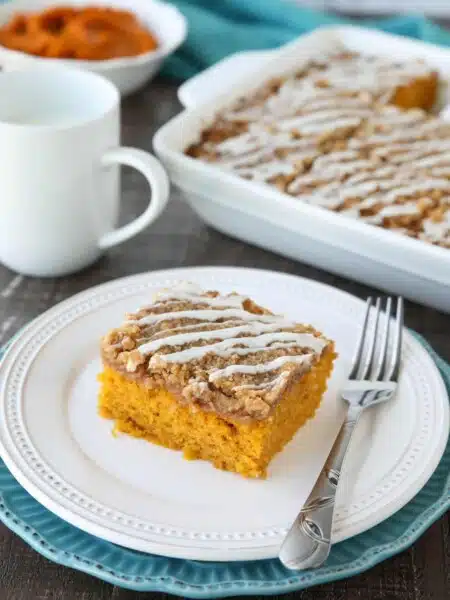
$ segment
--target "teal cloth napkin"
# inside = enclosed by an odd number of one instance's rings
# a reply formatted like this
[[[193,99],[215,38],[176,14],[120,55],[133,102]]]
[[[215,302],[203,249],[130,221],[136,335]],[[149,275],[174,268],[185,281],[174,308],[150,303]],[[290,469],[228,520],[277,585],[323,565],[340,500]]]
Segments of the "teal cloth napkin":
[[[187,79],[232,53],[245,50],[267,49],[276,47],[288,42],[302,34],[324,25],[346,24],[356,22],[302,7],[289,0],[170,0],[187,18],[189,29],[187,39],[178,52],[167,61],[162,73],[180,80]],[[420,16],[400,16],[387,19],[369,19],[362,21],[364,25],[392,33],[443,45],[450,45],[450,32]]]

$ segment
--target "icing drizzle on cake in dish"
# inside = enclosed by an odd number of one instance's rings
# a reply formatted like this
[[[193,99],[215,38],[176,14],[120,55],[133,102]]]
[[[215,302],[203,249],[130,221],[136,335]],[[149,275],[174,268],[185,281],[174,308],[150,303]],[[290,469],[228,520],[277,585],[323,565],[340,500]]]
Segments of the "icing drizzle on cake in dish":
[[[421,99],[420,93],[433,97],[433,91],[423,92],[436,83],[436,74],[425,63],[418,61],[395,63],[383,58],[342,53],[309,62],[303,70],[268,84],[219,114],[212,126],[203,133],[202,140],[188,149],[187,153],[252,181],[273,185],[300,201],[338,212],[347,217],[354,218],[450,249],[450,123],[418,107],[405,109],[388,102],[397,102],[396,96],[403,86],[419,86],[418,105],[428,108]]]

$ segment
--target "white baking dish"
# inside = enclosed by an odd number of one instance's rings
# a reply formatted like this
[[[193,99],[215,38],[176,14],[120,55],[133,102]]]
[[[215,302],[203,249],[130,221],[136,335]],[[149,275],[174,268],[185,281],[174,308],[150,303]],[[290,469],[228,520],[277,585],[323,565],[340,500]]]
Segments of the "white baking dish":
[[[302,37],[268,56],[261,67],[255,63],[251,74],[246,70],[233,83],[220,76],[220,64],[196,80],[197,89],[208,87],[209,91],[206,98],[199,94],[199,105],[184,111],[160,129],[154,137],[154,149],[168,170],[172,180],[184,193],[187,201],[207,223],[225,233],[287,256],[412,299],[450,313],[450,251],[373,226],[297,200],[268,185],[248,181],[183,154],[183,150],[197,139],[202,129],[212,122],[217,112],[239,97],[250,92],[272,77],[291,72],[312,56],[344,46],[357,52],[383,55],[400,60],[415,57],[422,57],[445,78],[450,71],[450,51],[431,45],[362,28],[349,27],[323,28]],[[446,103],[448,90],[445,84],[439,104]],[[223,93],[220,81],[228,84],[228,91]],[[232,70],[228,61],[226,72],[229,78]],[[190,102],[194,100],[191,86]]]

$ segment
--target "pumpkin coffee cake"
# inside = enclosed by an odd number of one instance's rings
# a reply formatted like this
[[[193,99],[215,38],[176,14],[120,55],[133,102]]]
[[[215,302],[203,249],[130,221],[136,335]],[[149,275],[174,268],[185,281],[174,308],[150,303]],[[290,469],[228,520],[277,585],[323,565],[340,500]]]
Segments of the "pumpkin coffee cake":
[[[438,75],[431,67],[418,60],[395,62],[385,58],[339,53],[312,61],[296,73],[270,82],[217,114],[211,125],[202,131],[200,138],[185,150],[188,155],[225,171],[260,184],[274,186],[297,202],[310,204],[444,248],[450,248],[450,122],[429,113],[437,98]]]
[[[273,314],[247,298],[236,294],[222,295],[214,291],[204,291],[190,284],[183,284],[157,293],[153,303],[127,316],[125,322],[104,337],[101,347],[104,370],[99,377],[101,384],[99,407],[101,416],[115,420],[115,429],[182,452],[187,459],[205,459],[218,468],[235,472],[247,477],[266,477],[268,464],[318,408],[335,358],[334,344],[310,326],[302,325]]]

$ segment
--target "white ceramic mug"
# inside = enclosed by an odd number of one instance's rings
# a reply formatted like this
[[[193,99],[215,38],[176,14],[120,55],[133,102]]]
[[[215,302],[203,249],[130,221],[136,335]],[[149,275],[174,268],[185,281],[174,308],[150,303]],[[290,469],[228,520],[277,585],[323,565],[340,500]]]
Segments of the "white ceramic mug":
[[[120,243],[141,231],[156,219],[167,203],[169,192],[168,178],[160,163],[148,153],[134,148],[120,147],[120,96],[115,86],[99,75],[67,67],[48,66],[0,74],[0,261],[10,268],[23,274],[37,276],[60,276],[76,271],[94,262],[105,249]],[[151,201],[143,214],[123,227],[115,229],[119,213],[119,164],[129,165],[140,171],[148,181],[151,191]]]

